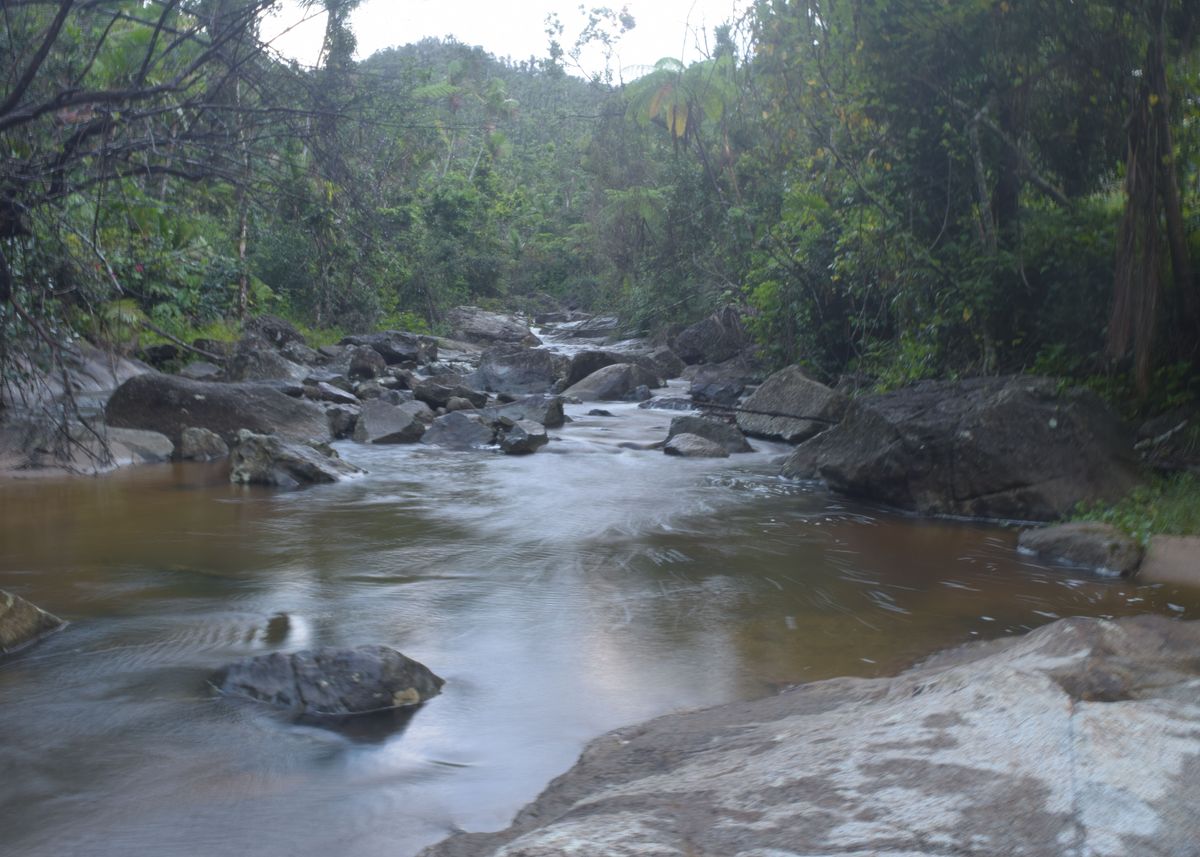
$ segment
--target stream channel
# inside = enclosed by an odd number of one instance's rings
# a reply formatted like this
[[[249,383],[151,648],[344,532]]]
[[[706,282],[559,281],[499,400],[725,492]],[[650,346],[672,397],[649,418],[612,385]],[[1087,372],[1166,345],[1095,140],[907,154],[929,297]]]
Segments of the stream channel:
[[[147,466],[96,479],[0,482],[0,585],[72,621],[66,629],[0,665],[0,854],[27,857],[130,854],[407,856],[454,831],[499,829],[602,732],[673,711],[766,695],[791,684],[840,675],[872,676],[896,672],[936,650],[975,639],[1019,634],[1064,615],[1113,616],[1147,612],[1198,619],[1200,593],[1102,578],[1017,555],[1016,530],[978,523],[917,519],[835,498],[818,486],[784,481],[775,476],[785,447],[755,440],[756,452],[720,460],[681,459],[619,445],[662,440],[674,413],[606,403],[613,418],[586,416],[593,405],[567,406],[573,422],[551,432],[552,444],[531,456],[446,452],[419,446],[336,445],[343,457],[368,469],[367,477],[294,492],[230,486],[223,464]],[[214,697],[205,678],[229,661],[269,651],[385,643],[423,662],[448,681],[442,694],[410,715],[354,721],[338,730],[293,721],[259,704]]]

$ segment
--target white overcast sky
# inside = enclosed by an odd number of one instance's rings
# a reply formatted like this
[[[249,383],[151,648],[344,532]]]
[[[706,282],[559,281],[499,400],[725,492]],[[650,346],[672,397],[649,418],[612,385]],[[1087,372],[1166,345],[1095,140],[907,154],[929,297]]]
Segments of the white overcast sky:
[[[360,59],[382,48],[415,42],[427,37],[451,36],[468,45],[478,45],[496,56],[521,60],[546,57],[548,42],[544,24],[547,13],[556,12],[564,25],[562,44],[568,50],[585,23],[577,2],[547,0],[365,0],[350,18],[357,40]],[[625,69],[625,79],[637,76],[638,70],[668,56],[690,62],[703,55],[696,47],[698,39],[711,43],[713,27],[745,11],[752,0],[630,0],[618,2],[587,2],[587,6],[626,7],[636,20],[636,27],[622,37],[616,48],[615,69]],[[283,11],[267,25],[264,33],[283,53],[309,65],[315,62],[323,33],[324,17],[314,18],[280,35],[275,34],[301,18],[295,0],[284,0]],[[593,55],[584,59],[587,72],[601,71],[603,61]]]

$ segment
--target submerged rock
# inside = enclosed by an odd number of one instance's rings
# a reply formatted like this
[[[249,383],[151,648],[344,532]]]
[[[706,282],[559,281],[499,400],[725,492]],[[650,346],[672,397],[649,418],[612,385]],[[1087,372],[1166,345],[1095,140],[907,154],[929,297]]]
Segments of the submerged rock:
[[[306,484],[335,482],[347,476],[363,473],[362,469],[341,460],[333,450],[321,451],[307,444],[285,442],[276,436],[256,434],[247,430],[239,432],[237,444],[231,450],[231,467],[230,481],[234,483],[257,484],[280,487],[296,487]]]
[[[1019,547],[1040,556],[1061,560],[1116,575],[1127,576],[1137,571],[1143,552],[1140,544],[1111,525],[1097,522],[1071,522],[1063,524],[1023,531],[1019,537]]]
[[[1173,857],[1195,854],[1200,830],[1200,709],[1195,690],[1200,678],[1200,625],[1147,616],[1117,621],[1066,619],[1019,638],[972,646],[940,656],[894,678],[846,678],[810,683],[766,699],[668,716],[593,740],[575,766],[557,779],[502,832],[459,834],[422,852],[422,857],[682,854],[701,855],[872,855],[1005,857],[1066,855]]]
[[[7,654],[32,643],[44,636],[64,626],[64,621],[16,595],[0,589],[0,655]]]
[[[213,678],[213,685],[223,694],[266,702],[297,715],[318,716],[339,716],[361,714],[420,704],[439,693],[445,682],[422,664],[386,646],[363,646],[355,648],[325,648],[288,654],[274,653],[231,664]]]

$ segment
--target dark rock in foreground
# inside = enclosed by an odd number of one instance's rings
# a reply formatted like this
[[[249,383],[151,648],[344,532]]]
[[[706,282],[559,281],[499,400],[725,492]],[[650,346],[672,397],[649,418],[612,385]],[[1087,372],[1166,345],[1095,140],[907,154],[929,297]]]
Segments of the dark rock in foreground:
[[[942,655],[894,678],[829,680],[808,684],[763,700],[668,716],[606,735],[591,743],[578,762],[500,833],[460,834],[422,852],[422,857],[679,854],[718,857],[743,854],[1034,857],[1065,855],[1164,857],[1195,855],[1200,837],[1200,710],[1194,690],[1200,679],[1200,625],[1147,616],[1117,621],[1065,619],[1020,638],[973,646]]]
[[[836,491],[922,513],[1050,521],[1065,516],[1081,501],[1116,501],[1140,482],[1140,472],[1133,454],[1131,437],[1117,418],[1096,395],[1084,390],[1061,391],[1055,380],[1032,377],[974,379],[958,382],[926,382],[893,392],[854,400],[841,423],[799,447],[784,469],[785,475],[804,476],[819,475]]]
[[[385,646],[364,646],[356,648],[328,648],[291,654],[273,653],[233,664],[214,677],[213,684],[223,694],[262,701],[288,710],[295,715],[334,716],[361,714],[419,704],[438,694],[445,681],[419,663]]]
[[[231,482],[282,487],[296,487],[307,484],[333,483],[349,475],[364,473],[361,469],[342,460],[330,449],[321,451],[303,443],[286,443],[276,436],[255,434],[247,430],[240,431],[236,445],[231,450]]]
[[[1128,576],[1138,570],[1143,552],[1140,544],[1111,525],[1097,522],[1071,522],[1069,523],[1024,531],[1020,534],[1018,543],[1020,548],[1047,558],[1061,560],[1115,575]]]
[[[0,589],[0,655],[14,651],[32,643],[41,637],[61,628],[65,623],[60,619],[14,594]]]
[[[119,387],[106,404],[106,421],[112,426],[156,431],[167,436],[178,448],[183,429],[194,426],[209,429],[229,443],[235,440],[239,430],[244,428],[260,434],[278,434],[290,440],[325,439],[329,437],[329,426],[324,411],[315,403],[290,397],[268,384],[205,382],[148,372],[131,378]]]

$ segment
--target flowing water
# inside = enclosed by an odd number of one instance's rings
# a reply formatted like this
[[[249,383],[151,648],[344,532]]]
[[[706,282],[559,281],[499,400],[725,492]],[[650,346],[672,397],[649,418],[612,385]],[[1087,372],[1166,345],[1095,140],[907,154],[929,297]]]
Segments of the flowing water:
[[[0,585],[72,621],[68,628],[0,665],[0,854],[41,855],[406,855],[454,831],[498,829],[601,732],[668,712],[769,694],[789,684],[837,675],[892,674],[942,646],[1023,632],[1062,615],[1116,616],[1147,611],[1197,619],[1200,593],[1136,585],[1032,561],[1015,553],[1015,531],[986,525],[913,519],[837,499],[817,488],[776,478],[782,447],[758,442],[756,453],[719,460],[684,460],[619,445],[660,440],[674,414],[609,404],[612,418],[586,416],[589,405],[567,408],[576,421],[552,432],[552,444],[531,457],[445,452],[419,447],[338,445],[344,457],[370,470],[362,479],[287,493],[231,486],[221,464],[143,467],[103,479],[0,483]],[[443,693],[407,718],[368,719],[337,730],[292,721],[262,705],[214,697],[205,679],[230,660],[277,649],[386,643],[425,663],[448,681]]]

